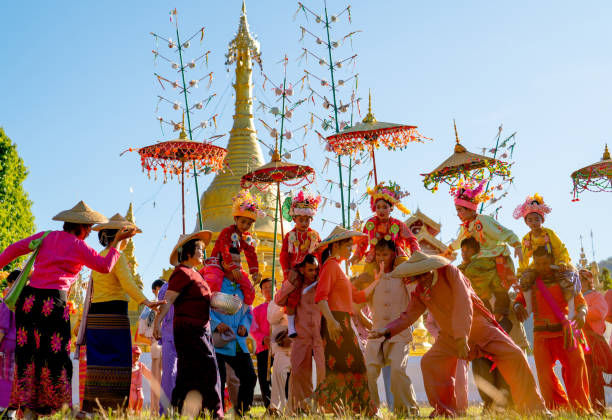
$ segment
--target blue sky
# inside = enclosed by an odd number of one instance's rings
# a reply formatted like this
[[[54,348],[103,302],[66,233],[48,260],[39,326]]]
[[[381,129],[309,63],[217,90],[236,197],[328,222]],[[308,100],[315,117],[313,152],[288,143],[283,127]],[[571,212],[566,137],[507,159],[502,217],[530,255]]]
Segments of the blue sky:
[[[451,120],[456,119],[462,143],[473,152],[490,145],[501,122],[507,135],[517,131],[515,182],[503,204],[499,220],[521,236],[528,230],[522,221],[511,219],[512,209],[528,195],[539,191],[554,210],[545,224],[558,232],[576,261],[579,251],[579,236],[594,232],[596,260],[611,256],[610,194],[584,193],[579,203],[571,203],[571,171],[600,159],[605,141],[610,142],[612,94],[609,18],[612,6],[609,2],[528,1],[447,1],[421,2],[399,1],[351,2],[352,25],[341,18],[334,29],[335,39],[357,28],[363,31],[337,50],[334,60],[358,53],[355,70],[359,73],[359,97],[367,97],[367,89],[372,89],[375,114],[379,120],[417,125],[422,133],[435,141],[411,146],[402,152],[379,151],[377,157],[380,181],[392,178],[412,193],[404,202],[411,209],[418,207],[443,225],[442,238],[446,243],[455,235],[458,224],[446,187],[434,194],[424,189],[419,174],[431,170],[451,153],[454,139]],[[195,117],[198,121],[218,112],[218,135],[231,129],[233,68],[228,74],[223,64],[226,47],[237,29],[241,0],[218,2],[75,2],[3,3],[0,54],[0,124],[16,144],[30,172],[25,186],[31,196],[38,229],[60,228],[50,217],[81,199],[109,217],[134,203],[137,222],[145,232],[136,239],[137,256],[145,283],[151,283],[168,264],[167,258],[180,230],[180,191],[177,182],[154,182],[141,172],[138,154],[119,152],[174,137],[169,129],[162,137],[155,111],[157,94],[179,99],[175,91],[161,90],[152,72],[171,75],[171,68],[160,59],[154,67],[151,51],[156,45],[149,32],[173,35],[167,12],[177,6],[183,38],[204,26],[206,35],[202,45],[195,39],[186,54],[192,58],[210,49],[209,70],[200,66],[192,73],[200,77],[212,70],[215,75],[210,92],[218,94],[209,109]],[[300,65],[295,61],[304,46],[317,53],[319,47],[308,37],[300,44],[300,24],[319,32],[315,22],[300,14],[293,20],[297,4],[289,1],[251,0],[246,3],[250,26],[261,42],[264,71],[274,80],[280,80],[281,68],[277,63],[285,53],[290,57],[289,80],[301,78],[304,67],[321,76],[324,70],[313,59]],[[308,159],[320,172],[324,154],[313,131],[306,136]],[[254,71],[255,97],[269,103],[275,99],[270,89],[262,90],[263,77]],[[320,102],[296,112],[292,127],[308,123],[310,110],[322,114]],[[195,193],[191,182],[187,197],[187,226],[195,224]],[[324,189],[326,179],[336,179],[336,170],[318,174],[318,188]],[[322,218],[339,221],[341,216],[333,206],[322,211]],[[329,1],[330,15],[344,9],[345,2]],[[161,104],[159,115],[176,120],[177,114]],[[325,236],[333,227],[318,220],[313,224]],[[209,95],[204,82],[193,95],[193,100]],[[314,10],[323,10],[321,0],[304,2]],[[212,180],[211,175],[200,179],[202,191]],[[266,141],[270,138],[258,122],[259,136]],[[259,112],[255,116],[271,123],[270,115]],[[360,205],[362,217],[369,214],[368,205]],[[160,43],[160,52],[170,55],[169,49]],[[300,145],[302,135],[295,135],[294,145]],[[301,162],[300,153],[295,153],[291,160]],[[88,243],[100,248],[93,236]],[[584,244],[591,255],[590,239]],[[360,167],[358,177],[368,169]]]

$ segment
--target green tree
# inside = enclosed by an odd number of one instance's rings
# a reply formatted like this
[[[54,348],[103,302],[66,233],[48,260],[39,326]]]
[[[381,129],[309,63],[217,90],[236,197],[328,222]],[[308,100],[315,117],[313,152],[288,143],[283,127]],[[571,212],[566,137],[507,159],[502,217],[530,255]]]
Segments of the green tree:
[[[604,290],[607,290],[612,289],[612,279],[610,271],[607,267],[605,267],[601,270],[600,277],[600,281]]]
[[[28,174],[27,169],[23,161],[18,155],[16,146],[0,126],[0,251],[5,249],[9,245],[34,233],[35,227],[31,207],[32,203],[22,185]],[[8,270],[12,269],[21,261],[19,260],[7,266]]]

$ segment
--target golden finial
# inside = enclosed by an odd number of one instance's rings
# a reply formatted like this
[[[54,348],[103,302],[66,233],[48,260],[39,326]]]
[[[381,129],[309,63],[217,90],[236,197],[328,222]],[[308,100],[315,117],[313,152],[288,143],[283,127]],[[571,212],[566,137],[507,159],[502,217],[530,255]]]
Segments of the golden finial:
[[[603,155],[602,160],[609,160],[611,159],[611,155],[609,151],[608,146],[609,145],[605,144],[604,154]]]
[[[246,15],[246,9],[245,0],[243,0],[242,5],[242,15]]]
[[[185,114],[183,110],[182,118],[182,122],[181,131],[179,135],[179,139],[183,140],[187,139],[187,135],[185,131]]]
[[[377,122],[372,112],[371,101],[371,89],[369,92],[369,97],[368,112],[362,122],[365,123],[372,123],[372,124]]]
[[[456,140],[456,144],[454,148],[454,152],[457,153],[461,153],[466,152],[466,151],[465,147],[461,145],[459,140],[458,133],[456,125],[455,119],[453,119],[454,128]]]

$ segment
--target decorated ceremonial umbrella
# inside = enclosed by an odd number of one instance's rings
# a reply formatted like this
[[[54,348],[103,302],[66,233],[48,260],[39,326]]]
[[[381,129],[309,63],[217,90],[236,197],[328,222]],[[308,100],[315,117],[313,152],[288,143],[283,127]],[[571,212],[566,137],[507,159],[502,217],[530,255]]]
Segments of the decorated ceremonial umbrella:
[[[163,173],[163,179],[165,183],[169,174],[171,178],[180,176],[182,205],[182,222],[183,234],[185,234],[185,204],[184,195],[185,191],[184,184],[185,173],[193,172],[196,177],[198,172],[211,173],[222,169],[227,150],[209,143],[193,141],[188,138],[186,132],[182,129],[178,139],[158,143],[140,148],[138,152],[141,157],[141,166],[150,178],[152,170],[156,180],[159,171]],[[197,199],[199,208],[199,196]]]
[[[378,185],[375,155],[375,149],[378,149],[381,145],[392,151],[399,150],[403,150],[410,142],[423,142],[423,139],[428,139],[420,134],[417,130],[417,126],[405,125],[382,122],[377,121],[372,113],[371,106],[371,93],[369,99],[368,113],[362,122],[326,138],[331,149],[338,155],[353,155],[362,151],[368,148],[372,159],[375,184]]]
[[[578,194],[586,190],[594,192],[612,192],[612,162],[611,155],[606,144],[603,155],[601,160],[595,163],[580,169],[572,173],[571,177],[573,181],[573,201],[579,201]]]
[[[504,161],[478,154],[469,152],[459,141],[456,125],[454,125],[455,130],[456,142],[454,149],[454,153],[437,167],[429,173],[421,174],[424,178],[423,182],[426,189],[436,192],[441,182],[445,183],[452,187],[456,186],[461,179],[469,178],[474,180],[491,179],[494,175],[499,176],[505,179],[510,176],[510,165]]]

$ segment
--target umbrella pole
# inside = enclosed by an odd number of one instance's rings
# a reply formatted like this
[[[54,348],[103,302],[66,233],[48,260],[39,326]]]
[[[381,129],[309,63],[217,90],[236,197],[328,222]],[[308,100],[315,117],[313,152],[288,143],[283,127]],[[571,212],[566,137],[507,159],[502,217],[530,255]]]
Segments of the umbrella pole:
[[[182,208],[182,228],[183,236],[185,233],[185,191],[184,183],[185,179],[184,174],[184,169],[185,165],[183,161],[181,164],[181,186]]]
[[[374,175],[375,185],[378,185],[377,175],[377,171],[375,158],[375,154],[374,147],[372,146],[370,146],[371,155],[373,163],[373,169]]]
[[[275,275],[276,263],[277,255],[276,257],[277,239],[278,215],[280,204],[280,183],[276,183],[277,191],[275,203],[274,228],[273,243],[272,276],[271,274],[272,282],[271,293],[272,299],[274,299],[275,289]],[[270,326],[270,343],[268,351],[267,366],[266,372],[268,382],[271,377],[271,351],[272,331]],[[284,231],[281,220],[281,231]],[[284,232],[282,232],[282,236],[284,237]]]

